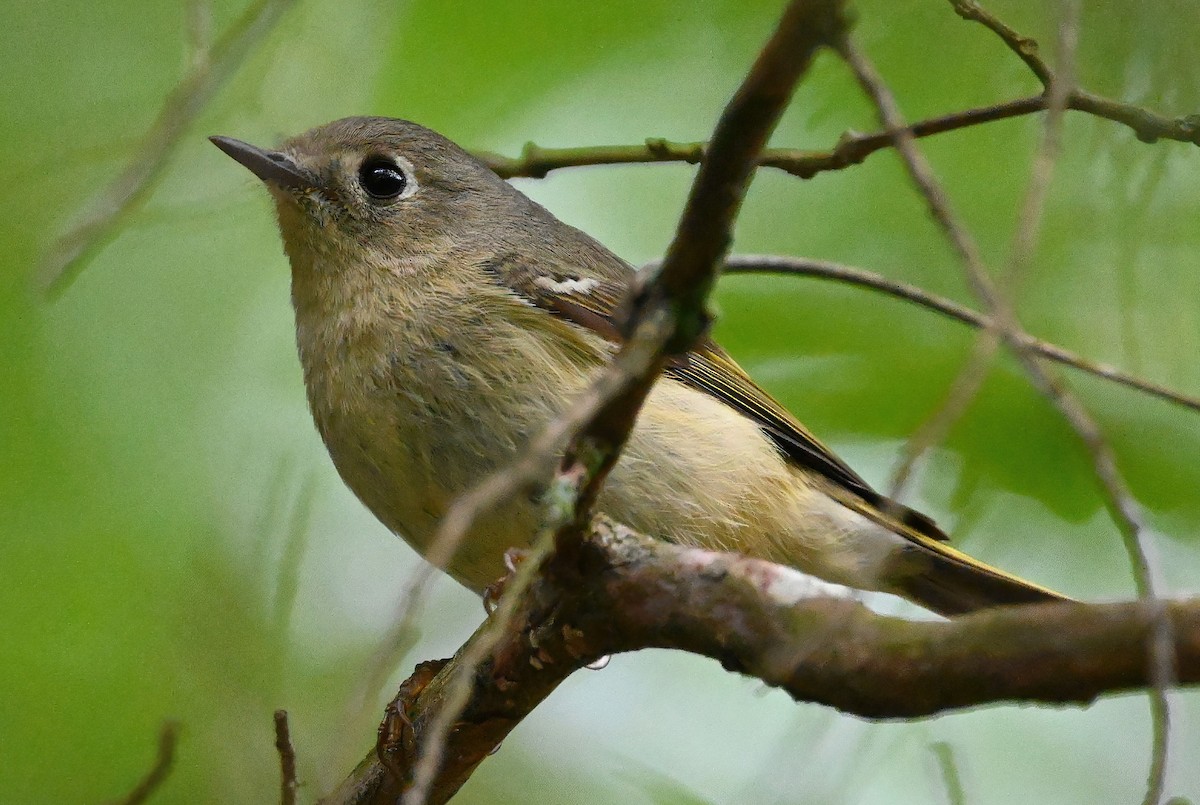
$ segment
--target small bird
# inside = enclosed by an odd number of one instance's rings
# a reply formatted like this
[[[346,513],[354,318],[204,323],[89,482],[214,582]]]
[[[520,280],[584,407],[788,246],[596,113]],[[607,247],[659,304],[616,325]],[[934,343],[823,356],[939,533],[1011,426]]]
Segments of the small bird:
[[[631,266],[588,235],[560,221],[450,140],[413,122],[379,117],[358,117],[329,122],[268,151],[228,137],[211,137],[213,143],[264,181],[274,199],[285,252],[290,259],[297,342],[312,418],[342,479],[375,516],[426,555],[440,519],[455,499],[487,473],[502,467],[591,381],[611,357],[621,337],[613,319],[635,272]],[[758,385],[716,343],[708,340],[665,368],[597,502],[598,511],[647,535],[677,543],[740,553],[792,566],[833,583],[896,594],[947,616],[991,606],[1063,599],[1060,595],[981,563],[946,545],[946,536],[930,519],[879,494]],[[444,570],[477,593],[503,574],[505,549],[526,546],[540,525],[539,501],[521,496],[478,522]]]

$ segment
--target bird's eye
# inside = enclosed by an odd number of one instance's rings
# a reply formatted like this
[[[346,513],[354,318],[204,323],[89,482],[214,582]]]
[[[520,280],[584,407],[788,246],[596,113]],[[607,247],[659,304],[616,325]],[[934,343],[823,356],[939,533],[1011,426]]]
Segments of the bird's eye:
[[[392,161],[383,157],[372,157],[365,160],[360,167],[358,173],[358,181],[367,194],[376,199],[392,199],[401,195],[408,186],[408,179],[403,170]]]

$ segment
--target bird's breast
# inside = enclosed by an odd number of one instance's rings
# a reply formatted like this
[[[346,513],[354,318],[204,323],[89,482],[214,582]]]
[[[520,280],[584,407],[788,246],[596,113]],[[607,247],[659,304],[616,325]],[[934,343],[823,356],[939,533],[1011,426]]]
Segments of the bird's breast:
[[[412,297],[369,316],[358,310],[308,311],[297,305],[297,342],[312,416],[340,476],[377,518],[424,554],[430,549],[437,523],[455,497],[504,464],[564,406],[586,379],[587,369],[573,362],[602,360],[557,334],[539,339],[518,322],[527,313],[519,301],[500,296],[476,298],[469,304],[456,304],[443,293],[419,306]],[[523,497],[487,521],[449,565],[450,573],[476,590],[501,575],[504,549],[527,544],[539,524],[533,501]]]

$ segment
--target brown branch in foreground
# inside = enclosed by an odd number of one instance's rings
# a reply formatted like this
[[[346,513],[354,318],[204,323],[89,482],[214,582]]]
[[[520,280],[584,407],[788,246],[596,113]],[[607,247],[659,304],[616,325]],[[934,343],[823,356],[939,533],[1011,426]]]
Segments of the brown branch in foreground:
[[[191,69],[167,97],[154,122],[141,139],[130,162],[87,208],[82,219],[53,244],[38,270],[38,277],[49,297],[57,297],[71,284],[97,251],[116,235],[128,216],[146,200],[179,141],[210,99],[245,59],[264,39],[295,0],[256,0],[225,32],[209,51],[191,54]]]
[[[534,581],[490,661],[473,670],[472,698],[448,737],[446,761],[428,802],[444,803],[515,726],[573,672],[602,656],[648,648],[678,649],[714,658],[729,670],[753,676],[788,692],[796,701],[818,703],[869,719],[919,718],[953,710],[1003,702],[1087,704],[1104,694],[1139,689],[1150,683],[1148,638],[1157,614],[1143,602],[1087,605],[1072,602],[991,609],[948,621],[909,621],[876,613],[851,600],[830,596],[831,587],[794,569],[742,556],[682,547],[643,537],[608,521],[598,520],[578,550],[574,569],[554,565]],[[408,769],[459,662],[455,658],[399,701],[395,728],[324,803],[334,805],[394,802],[399,786],[384,765]],[[1167,603],[1179,684],[1200,684],[1200,600]],[[801,645],[808,661],[789,662]],[[479,639],[486,625],[467,644]]]
[[[411,644],[419,612],[429,584],[440,567],[447,565],[476,521],[498,505],[519,495],[541,493],[540,486],[552,473],[562,447],[573,434],[579,433],[607,401],[623,393],[627,386],[649,369],[670,335],[670,328],[654,322],[654,332],[648,331],[628,342],[629,347],[614,359],[614,364],[574,401],[570,408],[546,426],[512,463],[482,480],[473,488],[457,498],[443,518],[424,562],[413,573],[404,591],[395,625],[372,660],[367,684],[361,692],[364,706],[369,703],[392,670],[391,659],[403,655],[403,644]]]
[[[280,709],[274,712],[275,747],[280,759],[280,805],[295,805],[298,786],[296,763],[296,753],[291,738],[287,710]]]
[[[832,280],[880,292],[942,314],[946,317],[977,329],[985,329],[992,326],[990,317],[950,299],[927,291],[919,287],[890,279],[880,274],[850,265],[816,259],[774,255],[730,255],[724,262],[723,274],[782,274]],[[1200,399],[1128,373],[1111,365],[1091,360],[1057,345],[1037,338],[1022,331],[1016,334],[1025,348],[1045,358],[1095,376],[1129,387],[1200,413]]]
[[[839,0],[793,0],[741,86],[724,110],[714,130],[707,159],[701,164],[666,256],[658,269],[639,273],[632,295],[634,311],[649,308],[653,302],[670,307],[679,307],[676,338],[669,350],[679,355],[689,350],[709,325],[704,305],[732,239],[733,224],[761,153],[789,101],[800,78],[820,47],[842,40],[848,26]]]
[[[571,524],[580,496],[589,476],[585,469],[568,472],[561,471],[548,492],[548,523],[537,536],[516,572],[505,586],[496,608],[474,641],[464,648],[454,677],[448,682],[446,693],[423,738],[418,761],[412,770],[411,784],[403,794],[404,805],[424,805],[441,776],[439,772],[445,755],[445,742],[463,707],[468,704],[472,689],[472,670],[484,662],[501,640],[528,586],[554,550],[559,532]],[[613,401],[630,392],[658,367],[664,349],[673,330],[662,310],[641,323],[635,334],[616,357],[612,366],[546,433],[550,434],[558,428],[585,434]],[[513,483],[509,478],[522,471],[526,461],[549,459],[551,455],[527,454],[505,471],[499,472],[478,489],[486,492]],[[464,508],[464,516],[475,516],[475,510]],[[477,505],[475,500],[463,498],[469,506]],[[576,446],[582,435],[571,441]]]
[[[839,0],[793,0],[718,122],[714,132],[710,154],[697,175],[666,257],[659,269],[637,275],[625,306],[625,343],[597,385],[608,384],[613,393],[603,398],[589,391],[584,396],[595,404],[569,441],[548,495],[546,525],[535,543],[535,551],[500,598],[499,607],[447,686],[447,693],[418,746],[410,784],[402,797],[406,805],[423,805],[442,777],[441,765],[452,761],[443,750],[451,729],[469,700],[476,663],[484,663],[491,652],[491,641],[500,642],[522,598],[524,584],[531,581],[552,550],[568,558],[576,548],[590,517],[591,507],[610,469],[615,465],[641,407],[669,355],[687,352],[708,327],[706,301],[731,240],[733,224],[761,152],[817,50],[844,37],[846,23]],[[459,531],[438,530],[433,551],[449,556],[447,543],[460,541],[481,509],[466,510],[457,502],[445,519]],[[543,464],[560,442],[541,457],[522,456],[498,477],[514,474],[522,463]],[[634,354],[642,357],[635,371],[627,365]],[[486,501],[490,507],[505,497]]]
[[[148,800],[162,785],[170,774],[179,738],[180,729],[178,722],[168,721],[163,724],[160,730],[156,760],[151,768],[139,783],[123,797],[113,801],[112,805],[140,805]]]

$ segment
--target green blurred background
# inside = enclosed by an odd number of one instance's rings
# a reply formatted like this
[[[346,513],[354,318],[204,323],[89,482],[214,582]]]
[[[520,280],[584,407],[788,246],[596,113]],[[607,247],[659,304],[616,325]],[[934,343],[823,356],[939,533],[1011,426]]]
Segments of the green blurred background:
[[[417,558],[370,517],[339,482],[308,419],[293,342],[287,275],[265,192],[203,139],[214,132],[266,143],[345,114],[387,114],[422,121],[468,146],[514,154],[522,144],[575,145],[704,139],[782,6],[778,0],[556,2],[300,0],[198,117],[150,198],[58,303],[44,304],[30,288],[37,260],[128,160],[185,67],[187,4],[146,0],[36,4],[3,0],[0,155],[0,537],[0,803],[95,803],[123,795],[151,764],[159,723],[173,717],[183,726],[177,761],[156,802],[266,802],[278,797],[270,712],[290,710],[306,800],[330,789],[369,746],[377,710],[356,707],[357,688]],[[1146,698],[1110,697],[1085,710],[999,707],[913,723],[871,724],[791,700],[696,657],[645,652],[571,679],[484,764],[457,800],[466,803],[917,803],[945,801],[931,743],[953,747],[969,803],[1140,801],[1149,749]],[[1143,144],[1118,125],[1071,114],[1039,249],[1017,301],[1031,332],[1194,394],[1200,393],[1200,151],[1178,143]],[[720,283],[718,337],[762,381],[871,480],[883,483],[903,441],[937,403],[973,342],[965,328],[908,305],[817,281],[736,277]],[[1128,562],[1078,443],[1048,405],[1002,359],[968,414],[921,474],[911,499],[937,517],[969,552],[1074,595],[1103,601],[1133,594]],[[861,166],[806,182],[768,171],[757,177],[738,227],[736,251],[799,254],[856,263],[970,303],[960,269],[907,185],[894,154],[881,152]],[[945,1],[858,2],[858,32],[913,119],[1036,92],[1033,78],[987,31],[958,19]],[[1107,433],[1148,517],[1172,594],[1194,594],[1200,562],[1200,416],[1102,381],[1068,375]],[[1199,0],[1137,4],[1086,2],[1078,71],[1086,87],[1178,115],[1200,111],[1200,60],[1194,49]],[[634,263],[662,255],[694,171],[675,165],[570,170],[518,186]],[[1003,266],[1040,128],[1032,117],[923,141],[992,266]],[[828,148],[845,129],[873,130],[872,114],[835,58],[820,57],[775,138],[777,145]],[[392,677],[400,680],[417,660],[449,655],[482,618],[478,601],[449,581],[438,581],[416,645]],[[1168,793],[1200,799],[1200,696],[1178,693]],[[992,0],[989,6],[1026,33],[1054,41],[1054,5]],[[245,9],[242,0],[214,0],[210,13],[219,32]]]

